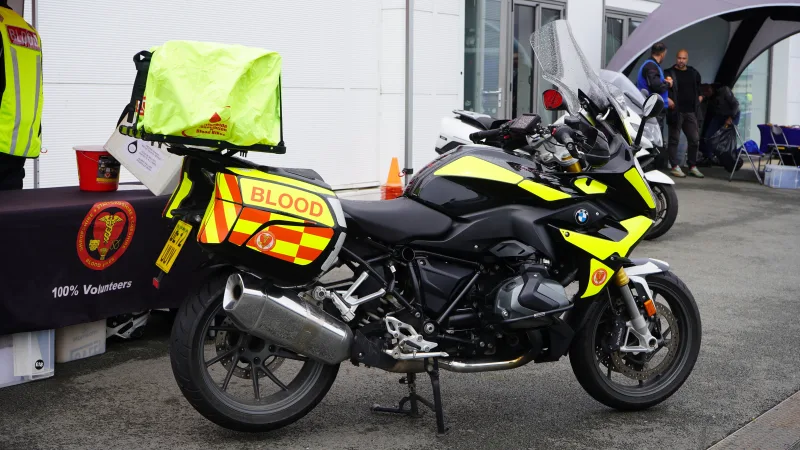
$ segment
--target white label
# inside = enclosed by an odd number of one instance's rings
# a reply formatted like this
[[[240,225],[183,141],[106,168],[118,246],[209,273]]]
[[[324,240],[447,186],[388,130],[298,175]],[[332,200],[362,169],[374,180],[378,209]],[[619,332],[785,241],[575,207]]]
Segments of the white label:
[[[135,151],[134,156],[136,163],[150,174],[154,174],[160,171],[165,161],[164,156],[158,148],[154,148],[149,142],[139,141],[135,141],[128,145],[130,153],[132,147],[135,146]]]

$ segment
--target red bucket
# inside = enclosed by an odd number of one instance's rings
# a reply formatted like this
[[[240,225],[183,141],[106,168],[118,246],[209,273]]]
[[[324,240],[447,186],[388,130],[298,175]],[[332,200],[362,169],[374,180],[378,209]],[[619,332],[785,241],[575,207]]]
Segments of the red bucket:
[[[82,191],[116,191],[118,188],[120,167],[120,163],[109,153],[105,151],[104,146],[88,146],[72,147],[76,152],[79,180],[79,186]]]

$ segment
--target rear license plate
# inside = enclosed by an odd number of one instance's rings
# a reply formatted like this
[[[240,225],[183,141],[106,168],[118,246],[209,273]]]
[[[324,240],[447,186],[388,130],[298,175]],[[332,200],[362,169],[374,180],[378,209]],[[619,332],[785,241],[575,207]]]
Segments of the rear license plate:
[[[156,262],[156,266],[164,272],[168,273],[179,254],[192,229],[191,225],[182,221],[178,221]]]

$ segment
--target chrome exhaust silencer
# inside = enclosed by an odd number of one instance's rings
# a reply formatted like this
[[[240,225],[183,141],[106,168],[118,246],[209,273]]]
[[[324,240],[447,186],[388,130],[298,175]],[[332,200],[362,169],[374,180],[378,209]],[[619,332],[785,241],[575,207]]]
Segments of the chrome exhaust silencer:
[[[281,347],[327,364],[338,364],[350,357],[353,334],[349,327],[343,322],[331,316],[319,308],[303,300],[290,291],[268,293],[252,287],[257,285],[257,278],[250,275],[237,273],[228,278],[223,300],[223,309],[239,329]]]

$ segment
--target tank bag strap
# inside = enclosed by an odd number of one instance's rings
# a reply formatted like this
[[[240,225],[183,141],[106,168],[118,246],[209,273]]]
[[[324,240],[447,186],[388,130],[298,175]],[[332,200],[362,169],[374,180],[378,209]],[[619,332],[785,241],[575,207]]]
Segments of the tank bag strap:
[[[126,110],[128,117],[128,122],[134,124],[134,129],[138,120],[139,113],[143,107],[146,84],[152,53],[148,51],[143,51],[136,54],[133,59],[137,72],[133,85],[131,101]]]

